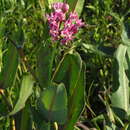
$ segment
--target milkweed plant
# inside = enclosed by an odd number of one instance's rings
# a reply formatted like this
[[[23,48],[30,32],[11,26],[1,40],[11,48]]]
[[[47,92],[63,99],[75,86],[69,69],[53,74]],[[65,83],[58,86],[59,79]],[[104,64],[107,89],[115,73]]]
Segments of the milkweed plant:
[[[9,128],[12,130],[53,130],[51,129],[59,130],[71,130],[75,129],[75,125],[79,118],[84,107],[85,85],[85,65],[82,59],[79,54],[76,50],[77,45],[73,43],[76,36],[81,28],[85,26],[85,23],[80,19],[76,10],[69,7],[69,3],[61,2],[55,2],[57,3],[52,3],[52,5],[48,12],[45,12],[45,19],[43,23],[43,39],[36,47],[32,44],[32,48],[36,48],[35,52],[32,56],[34,59],[34,65],[30,64],[30,59],[25,53],[27,45],[26,40],[29,36],[28,32],[30,32],[25,30],[28,23],[28,30],[29,28],[28,20],[26,17],[22,22],[17,18],[19,25],[15,24],[14,30],[10,31],[14,31],[5,36],[8,43],[5,47],[7,48],[6,52],[2,56],[9,60],[5,60],[2,66],[0,76],[0,94],[3,101],[7,107],[7,111],[6,111],[1,115],[0,120],[4,122],[8,121],[7,129]],[[4,126],[0,126],[1,129],[4,130]],[[14,96],[15,92],[18,96]],[[79,6],[79,3],[76,4]]]

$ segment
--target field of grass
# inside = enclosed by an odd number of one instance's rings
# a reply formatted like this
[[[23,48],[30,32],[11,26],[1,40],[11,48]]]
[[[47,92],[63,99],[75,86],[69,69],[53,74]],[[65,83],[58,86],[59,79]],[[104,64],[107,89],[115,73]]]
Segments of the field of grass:
[[[0,0],[0,130],[130,130],[130,0],[50,0]],[[80,27],[72,40],[63,44],[62,42],[65,38],[66,34],[61,34],[64,30],[65,26],[70,27],[64,24],[70,17],[70,12],[74,12],[75,10],[78,14],[80,20],[81,18],[84,25]],[[59,22],[51,20],[49,24],[48,16],[55,11],[51,5],[57,2],[63,2],[68,4],[69,8],[68,12],[66,12],[66,19]],[[52,21],[57,23],[60,31],[57,39],[53,40],[54,36],[50,35]],[[77,25],[76,20],[71,25]],[[67,36],[73,30],[71,29]]]

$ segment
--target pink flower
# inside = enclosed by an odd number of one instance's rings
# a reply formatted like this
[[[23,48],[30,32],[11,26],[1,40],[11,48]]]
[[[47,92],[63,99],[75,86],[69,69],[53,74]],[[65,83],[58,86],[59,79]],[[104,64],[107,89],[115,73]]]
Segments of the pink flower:
[[[62,7],[62,11],[64,12],[68,12],[69,8],[69,5],[64,3]]]
[[[69,17],[68,15],[68,19],[66,19],[66,16],[69,9],[69,5],[65,3],[59,2],[52,4],[52,8],[55,10],[49,15],[47,15],[47,18],[50,30],[50,34],[52,38],[52,40],[59,40],[62,44],[66,44],[73,40],[74,38],[74,33],[75,35],[78,31],[80,27],[84,26],[84,24],[81,19],[78,18],[78,14],[75,12],[70,12]]]
[[[77,20],[78,18],[78,14],[75,12],[70,12],[69,19]]]
[[[76,25],[79,27],[81,27],[85,25],[82,21],[81,19],[77,19],[76,21]]]
[[[55,3],[52,5],[52,9],[53,8],[55,12],[64,12],[64,13],[68,11],[69,9],[69,5],[65,3],[59,2]]]

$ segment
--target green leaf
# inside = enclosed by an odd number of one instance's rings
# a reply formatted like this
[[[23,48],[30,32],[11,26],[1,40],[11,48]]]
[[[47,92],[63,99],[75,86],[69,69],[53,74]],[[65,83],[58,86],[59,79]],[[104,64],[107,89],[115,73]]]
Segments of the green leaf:
[[[63,82],[65,85],[67,89],[69,95],[72,95],[74,88],[75,88],[78,81],[79,76],[82,68],[82,60],[79,54],[75,52],[76,53],[70,54],[65,55],[65,56],[62,61],[57,68],[56,73],[54,79],[54,81],[58,83]]]
[[[61,84],[55,86],[51,86],[51,87],[45,89],[42,93],[39,100],[39,109],[44,119],[48,120],[49,121],[58,122],[56,123],[62,124],[66,121],[67,115],[67,95],[66,90],[64,84],[61,83]]]
[[[126,58],[127,64],[126,73],[129,80],[130,82],[130,47],[127,47]]]
[[[10,43],[7,51],[5,54],[4,56],[3,54],[4,61],[2,71],[0,75],[0,86],[4,88],[10,87],[12,86],[14,82],[17,69],[18,68],[19,58],[18,52],[15,47],[11,44]]]
[[[85,0],[67,0],[68,5],[69,4],[71,12],[72,11],[74,11],[75,10],[78,14],[80,16],[83,9],[84,4]]]
[[[50,84],[51,77],[52,71],[53,61],[55,52],[55,48],[47,46],[45,47],[40,48],[39,53],[38,51],[37,62],[37,76],[40,84],[42,88],[45,88],[49,86]]]
[[[48,0],[39,0],[40,7],[43,9],[45,9],[45,8],[48,4]]]
[[[107,56],[105,55],[113,56],[113,54],[115,51],[116,50],[112,47],[109,47],[101,45],[102,46],[98,45],[100,46],[96,46],[91,44],[84,44],[83,43],[82,48],[85,53],[91,52],[99,55]]]
[[[85,101],[84,102],[85,92],[86,81],[85,83],[86,78],[85,73],[86,75],[85,71],[86,69],[85,64],[83,64],[82,69],[82,70],[78,79],[78,83],[77,81],[76,86],[73,91],[72,96],[69,98],[69,102],[68,106],[69,104],[68,118],[64,128],[66,130],[72,130],[75,124],[80,116],[80,115],[83,110]]]
[[[121,24],[122,33],[121,36],[123,43],[124,44],[128,46],[130,46],[130,22],[129,18],[126,20],[122,19]]]
[[[31,75],[24,75],[22,82],[21,87],[19,98],[13,110],[9,115],[13,115],[19,111],[23,108],[24,108],[26,102],[29,97],[32,93],[33,89],[33,84],[34,82]]]
[[[82,110],[83,110],[84,104],[84,95],[85,89],[84,91],[85,85],[85,65],[82,64],[82,60],[80,56],[77,52],[72,53],[74,54],[66,54],[63,58],[61,62],[57,68],[56,73],[55,71],[54,81],[58,83],[63,82],[65,85],[67,89],[68,93],[68,119],[66,120],[70,121],[66,123],[65,129],[69,130],[70,128],[71,130],[79,117]],[[68,124],[70,125],[67,125]]]
[[[22,113],[21,122],[20,126],[20,130],[32,130],[32,126],[31,113],[29,104],[26,104],[26,105],[23,110]]]
[[[48,0],[49,6],[51,9],[51,5],[56,2],[63,2],[65,0]]]
[[[116,60],[114,64],[114,72],[113,79],[114,77],[113,82],[114,82],[113,87],[114,92],[112,93],[111,102],[112,100],[112,105],[117,108],[124,110],[126,112],[128,112],[129,104],[129,87],[128,78],[125,71],[126,71],[126,57],[125,59],[126,55],[127,47],[123,45],[119,45],[118,50],[117,48],[116,54],[115,56]]]

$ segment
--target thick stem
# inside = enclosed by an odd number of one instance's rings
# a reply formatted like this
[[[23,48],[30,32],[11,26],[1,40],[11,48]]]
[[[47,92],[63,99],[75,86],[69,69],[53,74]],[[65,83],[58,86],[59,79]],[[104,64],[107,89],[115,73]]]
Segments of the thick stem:
[[[10,130],[16,130],[15,123],[15,121],[13,117],[10,118],[11,122],[11,125]]]
[[[76,47],[74,46],[73,45],[70,49],[65,52],[63,56],[56,69],[52,77],[52,81],[53,81],[56,75],[56,74],[58,71],[62,63],[63,62],[66,55]]]

